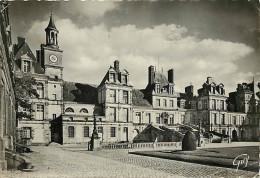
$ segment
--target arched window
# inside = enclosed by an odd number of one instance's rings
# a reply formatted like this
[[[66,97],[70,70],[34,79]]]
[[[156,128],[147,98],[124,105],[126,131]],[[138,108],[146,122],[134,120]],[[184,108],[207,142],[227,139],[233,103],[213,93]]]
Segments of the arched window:
[[[70,112],[74,113],[74,110],[73,109],[69,107],[70,108],[66,108],[65,112]]]
[[[55,41],[54,36],[54,32],[51,32],[51,42],[53,45]]]
[[[44,88],[42,83],[38,83],[37,86],[37,92],[39,96],[39,98],[43,98],[44,96]]]
[[[82,108],[80,111],[80,113],[88,113],[88,110],[86,108]]]

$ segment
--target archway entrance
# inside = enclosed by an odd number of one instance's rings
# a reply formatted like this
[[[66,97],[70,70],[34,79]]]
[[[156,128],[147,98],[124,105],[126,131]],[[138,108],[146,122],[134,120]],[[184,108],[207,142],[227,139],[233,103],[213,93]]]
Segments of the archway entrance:
[[[244,130],[241,130],[241,138],[243,141],[244,137]]]
[[[235,130],[233,130],[232,133],[232,139],[233,141],[237,141],[238,139],[237,135],[237,131]]]

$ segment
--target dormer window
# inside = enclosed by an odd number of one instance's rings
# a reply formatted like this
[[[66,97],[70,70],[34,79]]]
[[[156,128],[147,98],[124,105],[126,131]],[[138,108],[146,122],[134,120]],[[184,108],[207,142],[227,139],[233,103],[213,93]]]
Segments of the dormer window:
[[[156,84],[156,93],[160,93],[160,85],[158,84]]]
[[[109,81],[111,82],[115,82],[115,73],[110,73],[110,74],[109,78],[110,76]]]
[[[224,95],[225,93],[223,88],[221,88],[221,95]]]
[[[22,69],[24,73],[27,73],[31,71],[30,68],[30,61],[23,61],[23,69]]]
[[[169,89],[169,94],[173,94],[173,86],[170,86]]]
[[[127,84],[127,76],[126,75],[122,75],[121,78],[121,80],[122,78],[121,83],[126,84]]]
[[[213,94],[215,94],[215,87],[213,87]]]

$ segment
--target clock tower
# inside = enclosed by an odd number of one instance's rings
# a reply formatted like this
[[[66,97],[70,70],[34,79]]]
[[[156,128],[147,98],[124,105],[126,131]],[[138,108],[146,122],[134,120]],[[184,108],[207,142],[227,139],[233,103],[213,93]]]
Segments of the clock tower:
[[[58,34],[59,32],[56,27],[53,20],[52,14],[51,14],[49,23],[46,29],[45,28],[46,36],[46,44],[41,44],[41,50],[37,51],[37,56],[38,60],[41,64],[41,65],[45,72],[45,75],[56,80],[62,79],[62,69],[63,71],[62,62],[62,54],[63,50],[59,49],[58,42]]]

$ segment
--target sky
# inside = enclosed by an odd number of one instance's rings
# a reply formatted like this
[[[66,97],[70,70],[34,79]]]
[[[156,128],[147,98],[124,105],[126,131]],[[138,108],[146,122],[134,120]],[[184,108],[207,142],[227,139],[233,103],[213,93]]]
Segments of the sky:
[[[126,69],[130,74],[130,83],[136,88],[140,89],[145,88],[148,82],[148,67],[152,65],[156,66],[157,71],[162,71],[167,77],[167,70],[174,68],[175,91],[183,92],[185,87],[191,84],[195,87],[195,94],[209,76],[213,77],[217,84],[223,83],[227,92],[235,91],[238,83],[251,82],[254,76],[255,81],[260,81],[260,71],[259,46],[258,42],[259,32],[258,16],[255,7],[248,1],[218,1],[114,1],[102,1],[34,2],[11,2],[9,11],[13,43],[17,43],[17,36],[25,37],[27,42],[33,51],[40,48],[40,44],[45,43],[45,29],[48,24],[51,11],[57,28],[59,32],[58,38],[59,46],[63,51],[63,72],[64,80],[69,81],[96,84],[101,82],[109,67],[113,65],[114,60],[120,60],[120,69]]]

